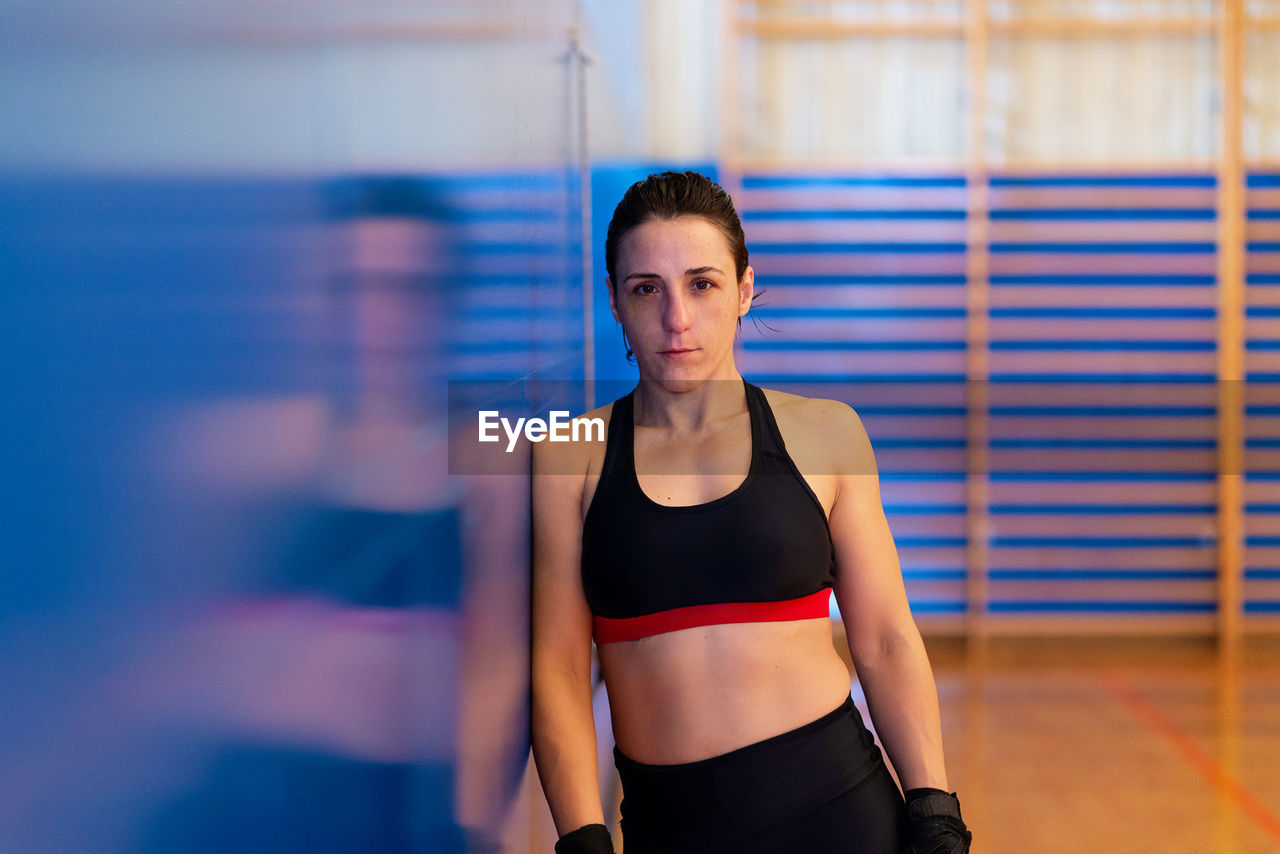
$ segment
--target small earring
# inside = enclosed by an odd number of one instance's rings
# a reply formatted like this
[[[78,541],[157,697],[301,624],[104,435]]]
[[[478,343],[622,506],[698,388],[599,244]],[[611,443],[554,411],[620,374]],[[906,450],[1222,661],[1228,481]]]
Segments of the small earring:
[[[629,364],[635,364],[633,349],[631,348],[624,329],[621,326],[619,322],[618,324],[626,351],[626,359]]]

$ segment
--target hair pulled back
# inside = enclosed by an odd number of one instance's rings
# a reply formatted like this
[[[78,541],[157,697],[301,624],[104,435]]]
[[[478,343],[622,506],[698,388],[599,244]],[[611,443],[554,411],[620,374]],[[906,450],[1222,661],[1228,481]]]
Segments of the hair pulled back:
[[[632,229],[651,220],[669,220],[684,216],[700,217],[718,227],[725,236],[734,259],[737,280],[741,281],[748,265],[748,252],[740,219],[728,194],[721,186],[702,174],[690,171],[680,172],[668,171],[650,176],[630,186],[616,207],[608,228],[605,245],[606,269],[612,283],[617,286],[616,266],[619,246],[624,236]]]

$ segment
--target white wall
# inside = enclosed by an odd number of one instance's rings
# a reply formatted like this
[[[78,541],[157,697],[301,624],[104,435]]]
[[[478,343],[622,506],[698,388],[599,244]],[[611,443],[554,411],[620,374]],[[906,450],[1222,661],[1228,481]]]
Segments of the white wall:
[[[720,117],[719,80],[724,37],[723,0],[584,0],[585,38],[596,61],[590,72],[591,151],[595,160],[644,160],[696,162],[714,160],[718,154]]]
[[[431,3],[234,0],[179,6],[154,0],[129,3],[11,2],[0,40],[5,86],[0,88],[0,108],[8,132],[0,138],[0,166],[9,170],[62,169],[133,172],[220,171],[279,174],[381,169],[430,170],[562,164],[571,155],[569,109],[576,109],[564,59],[574,18],[581,15],[584,44],[593,58],[588,79],[589,148],[595,161],[706,161],[718,158],[725,119],[720,92],[728,0],[441,0]],[[734,54],[739,97],[729,123],[740,129],[730,150],[783,161],[867,161],[964,158],[967,144],[966,51],[961,37],[740,40]],[[992,39],[987,150],[989,160],[1168,161],[1212,158],[1216,151],[1216,45],[1208,36]],[[1275,33],[1250,36],[1246,58],[1245,151],[1250,158],[1280,158],[1280,40]]]
[[[0,110],[8,130],[0,141],[0,168],[16,171],[305,173],[375,169],[432,169],[560,163],[564,160],[567,134],[565,49],[572,16],[572,0],[522,0],[518,2],[354,3],[320,0],[283,4],[246,0],[176,7],[158,2],[100,4],[84,0],[42,5],[29,0],[8,12],[0,44],[6,85],[0,88]]]

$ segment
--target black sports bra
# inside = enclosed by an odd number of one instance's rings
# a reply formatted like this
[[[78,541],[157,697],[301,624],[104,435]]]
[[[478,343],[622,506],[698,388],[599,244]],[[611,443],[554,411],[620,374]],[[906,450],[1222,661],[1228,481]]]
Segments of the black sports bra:
[[[670,631],[710,624],[804,619],[829,616],[829,594],[835,577],[834,550],[825,511],[788,454],[763,391],[743,379],[751,424],[752,450],[750,469],[744,481],[729,494],[699,505],[669,506],[653,502],[640,488],[634,465],[634,390],[613,403],[602,472],[583,524],[581,569],[584,592],[593,617],[593,637],[597,643],[631,640]]]

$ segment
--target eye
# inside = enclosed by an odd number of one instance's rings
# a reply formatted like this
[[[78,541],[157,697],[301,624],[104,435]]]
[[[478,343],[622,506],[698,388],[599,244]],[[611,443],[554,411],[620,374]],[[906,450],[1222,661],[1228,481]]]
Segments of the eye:
[[[654,284],[645,282],[638,285],[633,289],[633,293],[648,294],[656,293],[657,288]]]
[[[693,286],[695,290],[706,291],[715,287],[715,283],[707,279],[698,279],[693,282]]]

